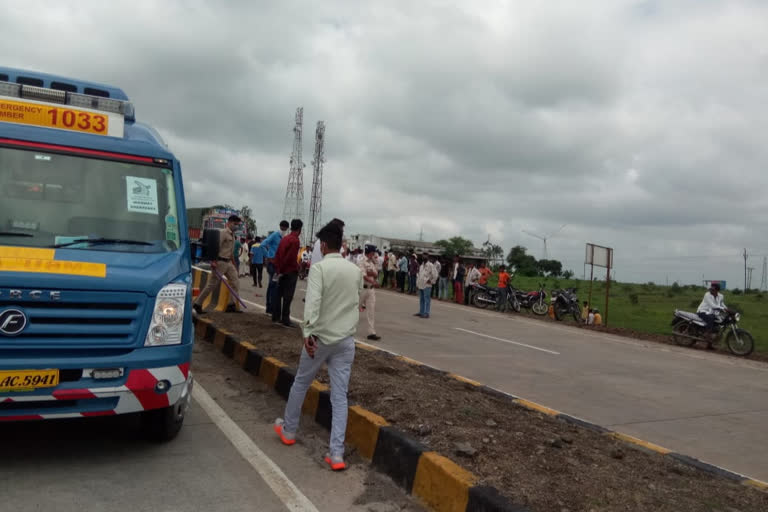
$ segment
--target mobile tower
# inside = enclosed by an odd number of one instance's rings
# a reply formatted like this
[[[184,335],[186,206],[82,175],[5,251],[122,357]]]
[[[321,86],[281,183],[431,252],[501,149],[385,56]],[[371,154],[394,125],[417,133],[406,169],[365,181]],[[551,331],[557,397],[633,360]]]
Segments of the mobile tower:
[[[316,233],[321,228],[322,214],[322,188],[323,166],[325,162],[324,141],[325,125],[323,121],[318,121],[316,129],[315,146],[312,164],[313,168],[313,178],[308,229],[304,231],[305,245],[310,244],[314,238]]]
[[[296,109],[295,119],[293,148],[290,160],[290,166],[289,177],[285,199],[283,214],[283,218],[290,222],[293,219],[303,219],[304,215],[304,201],[303,170],[305,166],[302,160],[302,142],[303,120],[303,106]]]

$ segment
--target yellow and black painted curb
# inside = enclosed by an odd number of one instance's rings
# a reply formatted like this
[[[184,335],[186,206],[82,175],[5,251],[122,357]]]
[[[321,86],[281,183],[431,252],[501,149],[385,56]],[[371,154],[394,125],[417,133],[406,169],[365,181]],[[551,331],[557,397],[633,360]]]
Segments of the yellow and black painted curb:
[[[427,449],[424,445],[392,426],[382,417],[357,405],[350,405],[348,412],[346,442],[355,447],[361,456],[370,461],[374,468],[386,474],[409,493],[417,497],[432,509],[439,512],[525,512],[527,508],[511,503],[494,488],[478,484],[478,478],[446,457]],[[287,400],[295,375],[295,370],[278,360],[262,353],[250,342],[238,340],[230,333],[217,327],[209,320],[194,316],[195,332],[198,337],[212,344],[228,357],[232,358],[246,371],[272,388],[282,397]],[[331,407],[329,387],[315,380],[309,390],[303,406],[303,413],[313,417],[316,422],[327,429],[331,427]],[[360,345],[364,349],[369,347]]]
[[[202,305],[203,309],[207,309],[212,303],[214,306],[214,311],[224,312],[231,300],[230,296],[231,294],[228,288],[223,282],[219,282],[219,286],[214,289],[214,292],[207,297]],[[193,279],[193,283],[192,287],[202,292],[209,280],[212,279],[219,280],[211,272],[203,271],[194,267],[192,273]]]
[[[529,509],[512,503],[495,488],[478,484],[478,478],[446,457],[427,449],[423,444],[390,425],[384,418],[353,404],[349,409],[346,442],[357,448],[359,454],[370,461],[373,467],[389,476],[409,493],[419,498],[436,512],[522,512]],[[496,389],[475,381],[358,341],[357,348],[386,354],[399,360],[453,379],[515,405],[601,434],[642,450],[654,452],[695,468],[767,492],[768,484],[631,436],[604,427]],[[296,372],[284,363],[261,353],[250,342],[236,340],[232,334],[215,326],[211,321],[194,316],[195,332],[197,336],[213,344],[226,355],[234,359],[244,370],[260,379],[287,400]],[[328,430],[331,425],[331,406],[328,386],[315,381],[309,389],[302,411]]]

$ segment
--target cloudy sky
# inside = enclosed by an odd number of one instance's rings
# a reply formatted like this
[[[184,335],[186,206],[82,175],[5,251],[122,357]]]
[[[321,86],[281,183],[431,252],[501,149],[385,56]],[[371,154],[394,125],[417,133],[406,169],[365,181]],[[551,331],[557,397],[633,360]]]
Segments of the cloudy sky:
[[[304,106],[305,195],[309,198],[315,122],[327,123],[323,216],[345,218],[348,232],[417,239],[421,228],[427,241],[460,234],[480,244],[489,238],[506,249],[520,243],[541,258],[542,242],[522,232],[550,233],[567,224],[548,244],[550,253],[581,276],[585,241],[614,247],[618,280],[694,283],[705,277],[729,279],[729,288],[743,286],[743,247],[750,253],[754,288],[760,284],[763,256],[768,255],[766,195],[768,185],[768,2],[701,0],[588,0],[561,2],[486,0],[460,1],[254,1],[5,2],[0,20],[3,64],[105,82],[123,87],[136,104],[138,118],[157,127],[183,163],[188,206],[225,202],[253,207],[260,229],[272,229],[282,215],[296,107]]]

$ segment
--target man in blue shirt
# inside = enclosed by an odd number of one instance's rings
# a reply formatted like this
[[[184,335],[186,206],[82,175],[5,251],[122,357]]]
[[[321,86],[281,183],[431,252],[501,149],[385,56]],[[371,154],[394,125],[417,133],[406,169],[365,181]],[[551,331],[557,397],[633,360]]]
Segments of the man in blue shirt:
[[[405,293],[405,284],[408,272],[408,261],[407,257],[403,254],[401,254],[397,264],[398,269],[397,274],[397,284],[399,289],[401,293]]]
[[[261,288],[262,286],[262,281],[264,258],[264,250],[261,244],[261,237],[256,237],[251,246],[250,252],[251,254],[251,274],[253,278],[253,286]]]
[[[275,295],[277,291],[277,283],[274,279],[275,273],[274,259],[279,245],[282,238],[288,232],[289,224],[285,219],[280,222],[280,230],[272,233],[260,244],[264,252],[264,256],[267,267],[268,276],[269,280],[266,298],[266,313],[271,315],[273,302],[276,298]]]

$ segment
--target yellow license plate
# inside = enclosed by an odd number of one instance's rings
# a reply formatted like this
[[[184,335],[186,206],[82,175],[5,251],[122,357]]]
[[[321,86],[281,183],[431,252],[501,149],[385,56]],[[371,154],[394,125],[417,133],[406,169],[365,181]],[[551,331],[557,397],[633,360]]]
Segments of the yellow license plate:
[[[59,369],[46,369],[44,370],[22,370],[0,371],[0,392],[19,390],[30,390],[39,388],[52,387],[57,386],[59,382]]]

